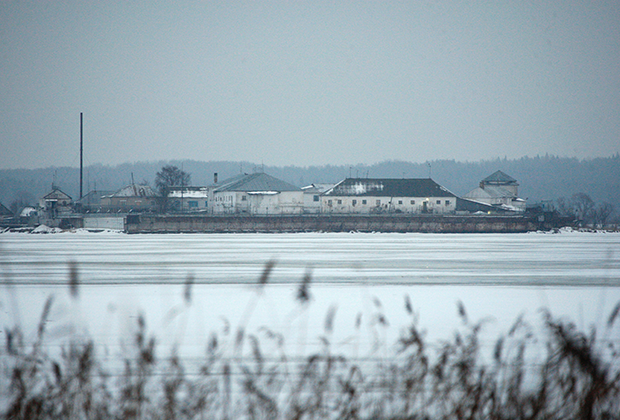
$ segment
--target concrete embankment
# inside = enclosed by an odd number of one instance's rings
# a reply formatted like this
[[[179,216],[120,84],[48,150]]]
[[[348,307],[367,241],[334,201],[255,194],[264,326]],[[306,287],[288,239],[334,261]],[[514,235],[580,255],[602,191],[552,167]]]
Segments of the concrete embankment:
[[[536,219],[523,216],[450,216],[428,215],[413,216],[409,215],[337,216],[319,215],[247,216],[214,216],[170,215],[166,216],[152,215],[127,215],[125,230],[129,233],[241,233],[264,232],[274,233],[291,232],[345,232],[349,231],[370,232],[416,232],[439,233],[516,233],[551,228],[551,226],[544,226]]]

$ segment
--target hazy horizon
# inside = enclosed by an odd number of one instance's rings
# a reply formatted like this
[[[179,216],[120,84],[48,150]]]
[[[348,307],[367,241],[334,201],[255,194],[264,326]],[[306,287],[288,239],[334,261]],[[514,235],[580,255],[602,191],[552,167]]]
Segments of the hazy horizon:
[[[496,161],[502,161],[514,162],[525,159],[534,159],[538,158],[567,160],[575,159],[581,162],[591,161],[597,159],[612,159],[620,155],[620,151],[607,156],[598,156],[581,158],[574,156],[562,156],[547,154],[509,158],[505,156],[499,156],[485,159],[469,160],[447,159],[431,159],[424,161],[414,161],[399,159],[387,159],[380,161],[368,163],[357,163],[349,162],[318,164],[300,165],[285,164],[281,165],[268,165],[257,162],[228,160],[201,160],[186,158],[188,159],[160,159],[131,161],[115,163],[92,162],[84,165],[84,168],[101,166],[111,168],[128,165],[178,165],[184,162],[188,163],[203,164],[242,164],[247,166],[241,166],[239,169],[246,173],[260,170],[260,167],[267,167],[283,169],[286,168],[292,168],[305,169],[327,167],[351,167],[349,168],[379,166],[389,162],[417,165],[428,165],[432,163],[445,162],[452,162],[466,164],[477,164],[492,163]],[[62,166],[52,165],[29,168],[20,167],[10,168],[0,168],[0,172],[4,170],[9,171],[13,170],[20,171],[59,169],[79,169],[79,158],[77,165],[66,165]]]
[[[272,166],[370,165],[391,160],[420,162],[449,159],[464,162],[543,155],[583,159],[612,156],[620,150],[620,80],[616,66],[620,59],[620,3],[612,1],[491,3],[445,2],[247,2],[152,2],[147,4],[67,0],[53,3],[0,2],[0,85],[4,94],[0,97],[0,169],[31,169],[51,167],[79,167],[80,112],[84,114],[84,164],[118,165],[126,163],[178,160],[250,162]]]

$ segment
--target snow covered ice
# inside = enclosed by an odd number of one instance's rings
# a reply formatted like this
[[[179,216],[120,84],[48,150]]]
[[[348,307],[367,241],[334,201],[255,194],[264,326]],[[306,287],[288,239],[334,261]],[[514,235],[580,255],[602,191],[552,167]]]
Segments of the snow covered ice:
[[[46,297],[54,295],[53,310],[47,322],[48,345],[52,348],[66,340],[69,332],[87,334],[110,355],[119,352],[124,340],[128,340],[140,314],[144,314],[148,328],[163,347],[178,346],[180,354],[188,358],[202,355],[211,332],[234,331],[241,326],[249,333],[259,333],[264,327],[283,336],[288,355],[302,355],[316,350],[325,334],[326,314],[335,311],[333,331],[328,335],[337,350],[353,358],[376,354],[378,341],[389,348],[411,319],[404,308],[405,296],[409,297],[421,328],[427,331],[428,342],[450,337],[459,324],[457,301],[462,301],[470,319],[476,321],[489,316],[483,335],[483,346],[490,348],[499,334],[504,333],[521,313],[534,325],[540,321],[539,308],[548,308],[554,316],[569,318],[585,330],[591,325],[603,325],[610,311],[620,300],[620,234],[564,232],[560,234],[365,234],[357,233],[162,235],[128,235],[111,232],[91,233],[82,231],[39,235],[4,233],[0,237],[3,289],[0,300],[2,326],[19,325],[33,336]],[[311,273],[310,300],[306,306],[296,300],[299,284],[306,273]],[[75,263],[79,276],[79,299],[72,301],[68,284],[70,261]],[[256,285],[268,261],[276,262],[265,287]],[[192,284],[189,299],[186,294],[188,281]],[[380,316],[388,322],[377,323]]]

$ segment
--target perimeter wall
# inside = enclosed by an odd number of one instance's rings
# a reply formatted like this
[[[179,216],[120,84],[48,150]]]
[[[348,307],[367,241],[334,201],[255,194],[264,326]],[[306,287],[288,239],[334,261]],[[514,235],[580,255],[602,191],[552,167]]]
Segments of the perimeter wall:
[[[294,232],[346,232],[350,231],[369,232],[408,232],[451,233],[514,233],[553,228],[537,218],[521,216],[441,216],[435,215],[413,216],[390,215],[372,216],[285,215],[279,216],[211,216],[171,215],[166,216],[152,215],[132,215],[127,217],[125,230],[129,233],[238,233],[264,232],[271,233]]]

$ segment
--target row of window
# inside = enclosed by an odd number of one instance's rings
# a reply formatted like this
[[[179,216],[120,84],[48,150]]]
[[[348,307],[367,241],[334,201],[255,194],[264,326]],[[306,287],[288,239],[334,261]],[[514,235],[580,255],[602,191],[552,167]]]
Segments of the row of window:
[[[217,197],[215,201],[232,201],[232,197],[228,196],[226,197]],[[198,208],[198,201],[189,201],[187,205],[191,208]],[[358,200],[353,198],[352,202],[352,206],[358,206]],[[378,199],[374,202],[376,206],[381,206],[381,201],[382,200]],[[366,199],[361,199],[361,205],[366,205],[368,204]],[[342,205],[343,201],[342,199],[337,199],[336,202],[338,205]],[[328,202],[328,206],[333,206],[333,200],[329,198]],[[451,200],[445,200],[445,206],[449,206],[451,204]],[[248,197],[244,195],[241,198],[242,201],[246,201]],[[397,200],[398,205],[403,205],[403,200]],[[415,200],[410,200],[410,205],[414,205],[416,204]],[[436,200],[436,205],[441,205],[441,200]],[[314,196],[314,201],[318,201],[319,196]],[[208,207],[208,203],[209,202],[205,201],[205,207]],[[124,203],[121,201],[121,205]]]
[[[354,199],[352,201],[352,206],[356,206],[358,204],[358,200]],[[381,200],[377,199],[375,203],[376,207],[381,205]],[[367,201],[368,200],[365,199],[361,200],[361,205],[367,205]],[[449,200],[445,200],[445,206],[449,206],[452,202]],[[338,205],[342,205],[342,199],[337,199],[336,202]],[[330,199],[329,201],[328,199],[328,206],[332,206],[334,202]],[[398,205],[403,205],[403,200],[398,200]],[[410,200],[410,205],[415,205],[415,200]],[[436,200],[436,205],[441,205],[441,200]]]

